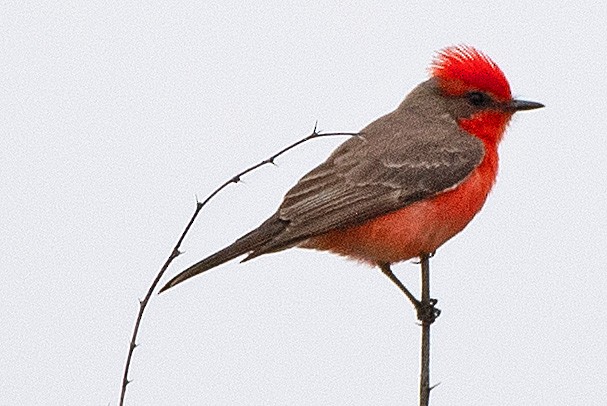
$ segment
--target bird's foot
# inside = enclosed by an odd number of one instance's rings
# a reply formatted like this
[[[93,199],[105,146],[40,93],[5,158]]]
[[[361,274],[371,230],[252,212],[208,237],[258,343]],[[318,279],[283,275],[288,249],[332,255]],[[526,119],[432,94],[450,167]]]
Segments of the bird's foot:
[[[441,310],[435,307],[438,301],[435,299],[429,299],[428,301],[422,302],[418,302],[415,307],[416,307],[417,315],[418,320],[424,324],[432,324],[441,313]]]

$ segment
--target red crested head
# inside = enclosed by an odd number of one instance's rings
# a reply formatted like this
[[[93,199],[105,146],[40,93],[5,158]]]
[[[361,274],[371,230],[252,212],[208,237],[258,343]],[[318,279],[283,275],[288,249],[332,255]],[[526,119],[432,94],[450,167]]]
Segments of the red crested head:
[[[431,75],[439,80],[439,86],[447,95],[458,96],[471,91],[481,91],[489,93],[499,101],[508,101],[512,99],[509,83],[500,68],[486,55],[470,46],[453,46],[441,50],[434,59],[430,67]]]

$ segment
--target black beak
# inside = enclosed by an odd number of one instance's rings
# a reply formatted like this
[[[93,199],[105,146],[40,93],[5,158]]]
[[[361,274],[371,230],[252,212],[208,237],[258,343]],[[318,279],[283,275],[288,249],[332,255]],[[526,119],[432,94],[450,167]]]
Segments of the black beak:
[[[508,105],[508,109],[512,111],[519,111],[536,109],[545,107],[544,106],[544,105],[540,103],[530,101],[518,100],[512,100]]]

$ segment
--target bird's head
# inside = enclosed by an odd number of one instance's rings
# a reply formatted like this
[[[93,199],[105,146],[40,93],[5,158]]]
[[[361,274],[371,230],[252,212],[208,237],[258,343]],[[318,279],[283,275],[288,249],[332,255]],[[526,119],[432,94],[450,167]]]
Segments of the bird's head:
[[[430,67],[430,74],[441,95],[446,101],[447,109],[451,115],[457,122],[461,128],[485,141],[496,145],[501,139],[508,123],[513,114],[518,111],[536,109],[544,106],[539,103],[513,99],[508,81],[500,68],[487,56],[474,48],[467,46],[453,46],[442,50],[437,54]]]

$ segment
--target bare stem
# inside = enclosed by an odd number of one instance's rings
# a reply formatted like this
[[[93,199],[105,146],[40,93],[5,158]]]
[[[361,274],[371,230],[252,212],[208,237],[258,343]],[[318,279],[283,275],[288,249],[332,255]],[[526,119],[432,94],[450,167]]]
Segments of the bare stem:
[[[429,381],[430,345],[430,327],[434,320],[431,318],[422,318],[421,321],[422,332],[421,341],[421,356],[420,381],[419,406],[428,406],[429,404],[430,391],[431,389]],[[421,302],[424,307],[429,305],[433,307],[433,302],[430,298],[430,287],[429,264],[429,255],[423,255],[421,258]]]
[[[422,331],[421,341],[420,372],[420,381],[419,392],[420,406],[428,406],[430,392],[432,388],[429,383],[430,340],[430,326],[440,314],[440,310],[435,307],[437,301],[430,298],[429,259],[433,254],[425,254],[420,257],[421,271],[421,300],[417,300],[414,296],[394,274],[390,268],[390,264],[384,263],[379,264],[381,271],[401,290],[414,306],[416,310],[418,319],[421,323]]]
[[[123,374],[120,399],[119,405],[123,406],[127,387],[131,381],[127,378],[134,350],[137,346],[136,341],[143,314],[152,294],[166,270],[175,258],[180,255],[180,247],[182,243],[202,208],[216,195],[231,183],[240,183],[241,177],[267,164],[273,164],[276,158],[288,151],[314,138],[343,135],[354,136],[362,135],[359,133],[339,132],[333,133],[318,133],[316,124],[311,134],[288,146],[266,159],[244,170],[225,182],[216,189],[202,202],[198,201],[194,213],[181,235],[171,253],[151,284],[143,300],[140,300],[139,310],[132,335]]]
[[[180,254],[176,246],[157,275],[150,287],[144,299],[140,301],[139,310],[130,343],[123,375],[120,402],[120,406],[123,406],[127,386],[130,382],[128,378],[128,374],[134,350],[137,346],[136,342],[137,336],[144,311],[155,288],[166,270],[172,261]],[[195,216],[190,220],[190,224],[194,220]]]

